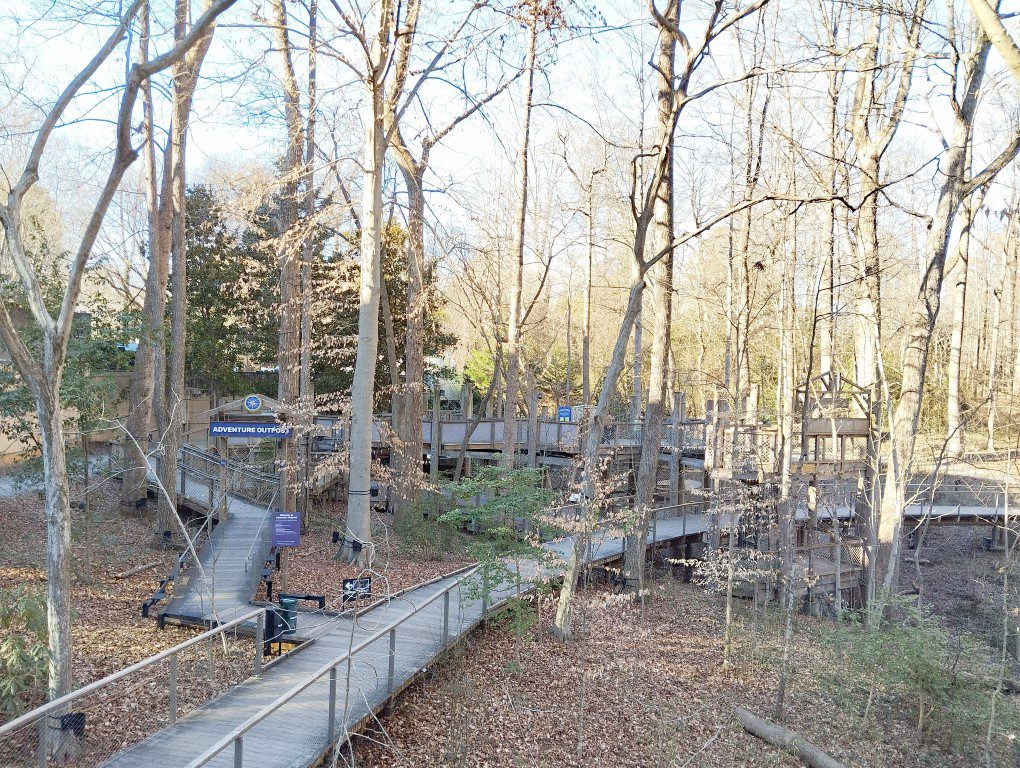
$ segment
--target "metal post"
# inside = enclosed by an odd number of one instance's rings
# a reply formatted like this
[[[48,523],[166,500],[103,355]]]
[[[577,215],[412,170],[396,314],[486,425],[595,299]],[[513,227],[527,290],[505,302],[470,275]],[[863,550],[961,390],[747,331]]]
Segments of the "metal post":
[[[49,715],[44,715],[38,722],[38,739],[39,743],[38,754],[38,764],[39,768],[46,768],[48,764],[48,723]]]
[[[261,675],[264,646],[266,615],[263,610],[256,621],[255,649],[254,660],[254,673],[256,676]]]
[[[234,768],[243,768],[243,736],[238,736],[234,742]]]
[[[394,691],[395,675],[395,655],[396,633],[395,627],[389,631],[389,657],[388,680],[388,696],[392,696]]]
[[[444,593],[443,641],[443,646],[446,647],[449,637],[449,618],[450,596],[450,591],[448,588]]]
[[[178,713],[177,698],[178,679],[179,659],[176,653],[171,658],[171,662],[169,688],[169,720],[170,724],[176,723]]]
[[[335,735],[336,705],[337,677],[337,672],[336,667],[330,668],[329,679],[328,727],[328,743],[332,745]]]

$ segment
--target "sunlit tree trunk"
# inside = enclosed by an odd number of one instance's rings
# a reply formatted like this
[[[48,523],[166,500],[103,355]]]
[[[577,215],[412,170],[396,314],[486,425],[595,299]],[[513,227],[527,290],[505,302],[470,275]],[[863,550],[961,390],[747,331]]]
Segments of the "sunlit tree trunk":
[[[645,556],[660,458],[664,416],[668,403],[667,369],[672,316],[673,261],[671,252],[650,270],[649,280],[653,294],[652,344],[648,378],[649,384],[647,403],[644,414],[640,461],[638,470],[634,505],[636,513],[633,529],[629,533],[624,569],[628,585],[636,589],[643,600]],[[673,186],[673,154],[671,145],[665,148],[665,168],[661,176],[653,205],[654,210],[649,241],[653,254],[668,248],[673,240],[674,191]],[[660,141],[671,142],[674,95],[673,86],[676,39],[672,34],[664,33],[660,36],[656,68],[658,73],[658,135]],[[675,25],[678,2],[672,0],[662,13]]]
[[[503,442],[500,466],[504,468],[512,468],[515,462],[517,400],[520,389],[523,298],[523,282],[528,202],[529,160],[536,55],[539,20],[533,13],[529,18],[528,31],[528,44],[525,75],[526,79],[523,132],[519,151],[520,187],[515,229],[515,249],[512,270],[506,345],[506,381]]]
[[[351,396],[351,433],[347,525],[341,556],[345,560],[365,567],[371,562],[373,545],[371,534],[371,481],[373,416],[375,373],[378,350],[378,329],[381,275],[382,191],[386,145],[384,126],[384,88],[394,11],[392,0],[385,0],[379,10],[379,27],[372,40],[367,77],[368,95],[367,130],[364,152],[364,176],[362,184],[358,342]]]

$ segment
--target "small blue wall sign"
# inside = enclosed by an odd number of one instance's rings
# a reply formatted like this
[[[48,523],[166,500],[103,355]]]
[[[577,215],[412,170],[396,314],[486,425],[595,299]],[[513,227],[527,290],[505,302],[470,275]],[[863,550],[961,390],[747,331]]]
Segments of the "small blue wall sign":
[[[557,421],[562,422],[570,422],[572,418],[572,408],[568,406],[559,406],[557,409]]]

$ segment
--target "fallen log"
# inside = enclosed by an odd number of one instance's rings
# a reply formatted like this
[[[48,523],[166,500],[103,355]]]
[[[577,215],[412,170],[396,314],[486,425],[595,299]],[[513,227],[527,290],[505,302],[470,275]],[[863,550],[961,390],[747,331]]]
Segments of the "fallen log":
[[[124,579],[137,574],[156,567],[160,564],[157,560],[156,561],[141,565],[123,572],[115,574],[114,578],[119,580]]]
[[[734,710],[734,715],[745,730],[766,742],[794,754],[812,768],[846,768],[846,766],[806,740],[795,732],[777,724],[762,719],[739,707]]]

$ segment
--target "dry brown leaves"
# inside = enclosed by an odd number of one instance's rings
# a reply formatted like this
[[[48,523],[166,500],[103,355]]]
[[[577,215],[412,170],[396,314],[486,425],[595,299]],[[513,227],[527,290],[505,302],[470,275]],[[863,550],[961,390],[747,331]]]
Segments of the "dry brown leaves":
[[[736,705],[770,718],[776,689],[775,665],[749,663],[749,649],[740,649],[741,659],[731,671],[722,670],[721,599],[697,587],[668,581],[660,583],[643,616],[640,609],[600,592],[583,593],[576,615],[581,628],[576,640],[563,644],[548,634],[554,606],[548,602],[541,607],[541,626],[517,648],[509,631],[492,627],[477,634],[405,693],[389,716],[359,744],[360,764],[380,768],[422,766],[673,766],[798,766],[797,759],[746,734],[730,717]],[[863,737],[857,721],[823,697],[811,674],[832,657],[812,639],[812,619],[801,618],[794,653],[794,686],[789,701],[787,725],[852,767],[969,766],[967,759],[943,754],[933,747],[915,742],[910,723],[896,719],[878,723]],[[518,676],[511,663],[520,652],[523,671]],[[760,641],[776,650],[774,635]]]

